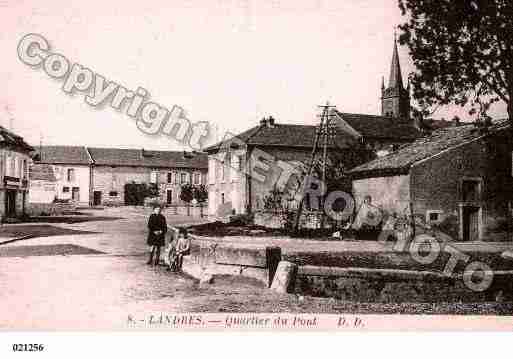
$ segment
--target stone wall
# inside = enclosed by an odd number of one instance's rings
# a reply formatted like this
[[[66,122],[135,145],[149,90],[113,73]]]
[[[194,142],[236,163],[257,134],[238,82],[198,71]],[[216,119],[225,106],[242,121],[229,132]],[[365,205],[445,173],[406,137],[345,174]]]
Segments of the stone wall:
[[[190,255],[184,257],[183,266],[183,271],[191,276],[200,280],[207,278],[213,278],[224,275],[239,276],[254,279],[269,287],[271,285],[277,265],[281,258],[281,253],[279,248],[271,247],[239,247],[207,240],[202,240],[200,236],[190,235],[192,241]]]
[[[361,204],[365,196],[371,196],[372,204],[380,208],[389,213],[409,214],[410,190],[410,175],[400,175],[398,176],[382,177],[361,179],[353,181],[353,195],[355,199],[357,209]]]
[[[290,291],[298,294],[319,297],[332,297],[355,302],[438,302],[442,301],[457,302],[478,302],[495,300],[497,293],[502,290],[505,296],[513,296],[513,263],[506,259],[501,259],[500,253],[478,252],[467,252],[473,259],[488,262],[494,257],[494,280],[490,288],[482,292],[474,292],[466,287],[462,279],[464,265],[458,265],[453,275],[445,276],[442,272],[450,254],[446,253],[430,265],[422,265],[413,261],[408,251],[398,253],[387,250],[354,252],[350,251],[329,252],[325,251],[296,251],[284,250],[278,247],[267,247],[249,244],[219,241],[206,237],[191,235],[191,254],[184,257],[183,268],[184,272],[203,282],[211,282],[217,276],[239,276],[255,280],[270,288],[281,260],[298,266],[297,274],[291,278]]]
[[[27,213],[32,216],[51,215],[62,215],[64,211],[70,211],[74,209],[74,205],[70,204],[58,203],[29,203],[27,207]]]

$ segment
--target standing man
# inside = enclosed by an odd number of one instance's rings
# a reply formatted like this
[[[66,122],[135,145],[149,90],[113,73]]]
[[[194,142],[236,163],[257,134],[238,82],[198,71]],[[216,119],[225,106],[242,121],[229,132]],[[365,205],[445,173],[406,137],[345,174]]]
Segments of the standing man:
[[[160,254],[161,248],[165,243],[165,235],[167,231],[167,225],[165,217],[161,213],[161,206],[154,206],[153,211],[149,218],[148,223],[148,229],[149,231],[147,240],[147,244],[152,247],[149,260],[147,263],[148,265],[155,264],[153,265],[158,265],[160,258]],[[153,264],[153,258],[153,257],[155,254],[155,260]]]

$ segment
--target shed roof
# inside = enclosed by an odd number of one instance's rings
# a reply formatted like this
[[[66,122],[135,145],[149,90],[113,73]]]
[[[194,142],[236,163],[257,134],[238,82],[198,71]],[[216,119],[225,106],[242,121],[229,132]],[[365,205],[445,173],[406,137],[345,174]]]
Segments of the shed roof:
[[[507,128],[509,125],[507,120],[497,120],[489,127],[487,132],[484,132],[473,124],[462,126],[445,128],[434,131],[430,136],[420,138],[411,144],[405,146],[385,156],[376,159],[356,167],[349,172],[354,178],[377,177],[388,175],[401,174],[406,174],[414,163],[428,158],[438,154],[444,151],[466,143],[473,140]]]

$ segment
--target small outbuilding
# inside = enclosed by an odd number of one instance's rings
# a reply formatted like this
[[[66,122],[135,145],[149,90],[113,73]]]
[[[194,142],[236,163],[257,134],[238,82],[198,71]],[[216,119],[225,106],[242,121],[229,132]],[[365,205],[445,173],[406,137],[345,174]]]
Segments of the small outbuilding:
[[[366,163],[351,170],[353,194],[358,206],[366,196],[371,196],[373,204],[381,208],[385,215],[415,215],[430,225],[434,225],[457,240],[464,241],[484,240],[495,241],[512,240],[511,228],[513,201],[512,140],[508,120],[500,120],[487,125],[479,123],[441,129],[433,132],[431,136],[421,138],[385,156]]]

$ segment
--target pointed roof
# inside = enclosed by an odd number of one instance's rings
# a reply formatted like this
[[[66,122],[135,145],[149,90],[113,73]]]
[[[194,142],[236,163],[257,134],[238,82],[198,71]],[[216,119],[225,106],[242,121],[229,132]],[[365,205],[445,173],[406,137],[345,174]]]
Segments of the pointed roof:
[[[401,70],[399,60],[397,44],[397,42],[394,34],[394,44],[392,61],[388,86],[390,88],[394,88],[398,87],[402,89],[403,88],[403,84]]]

